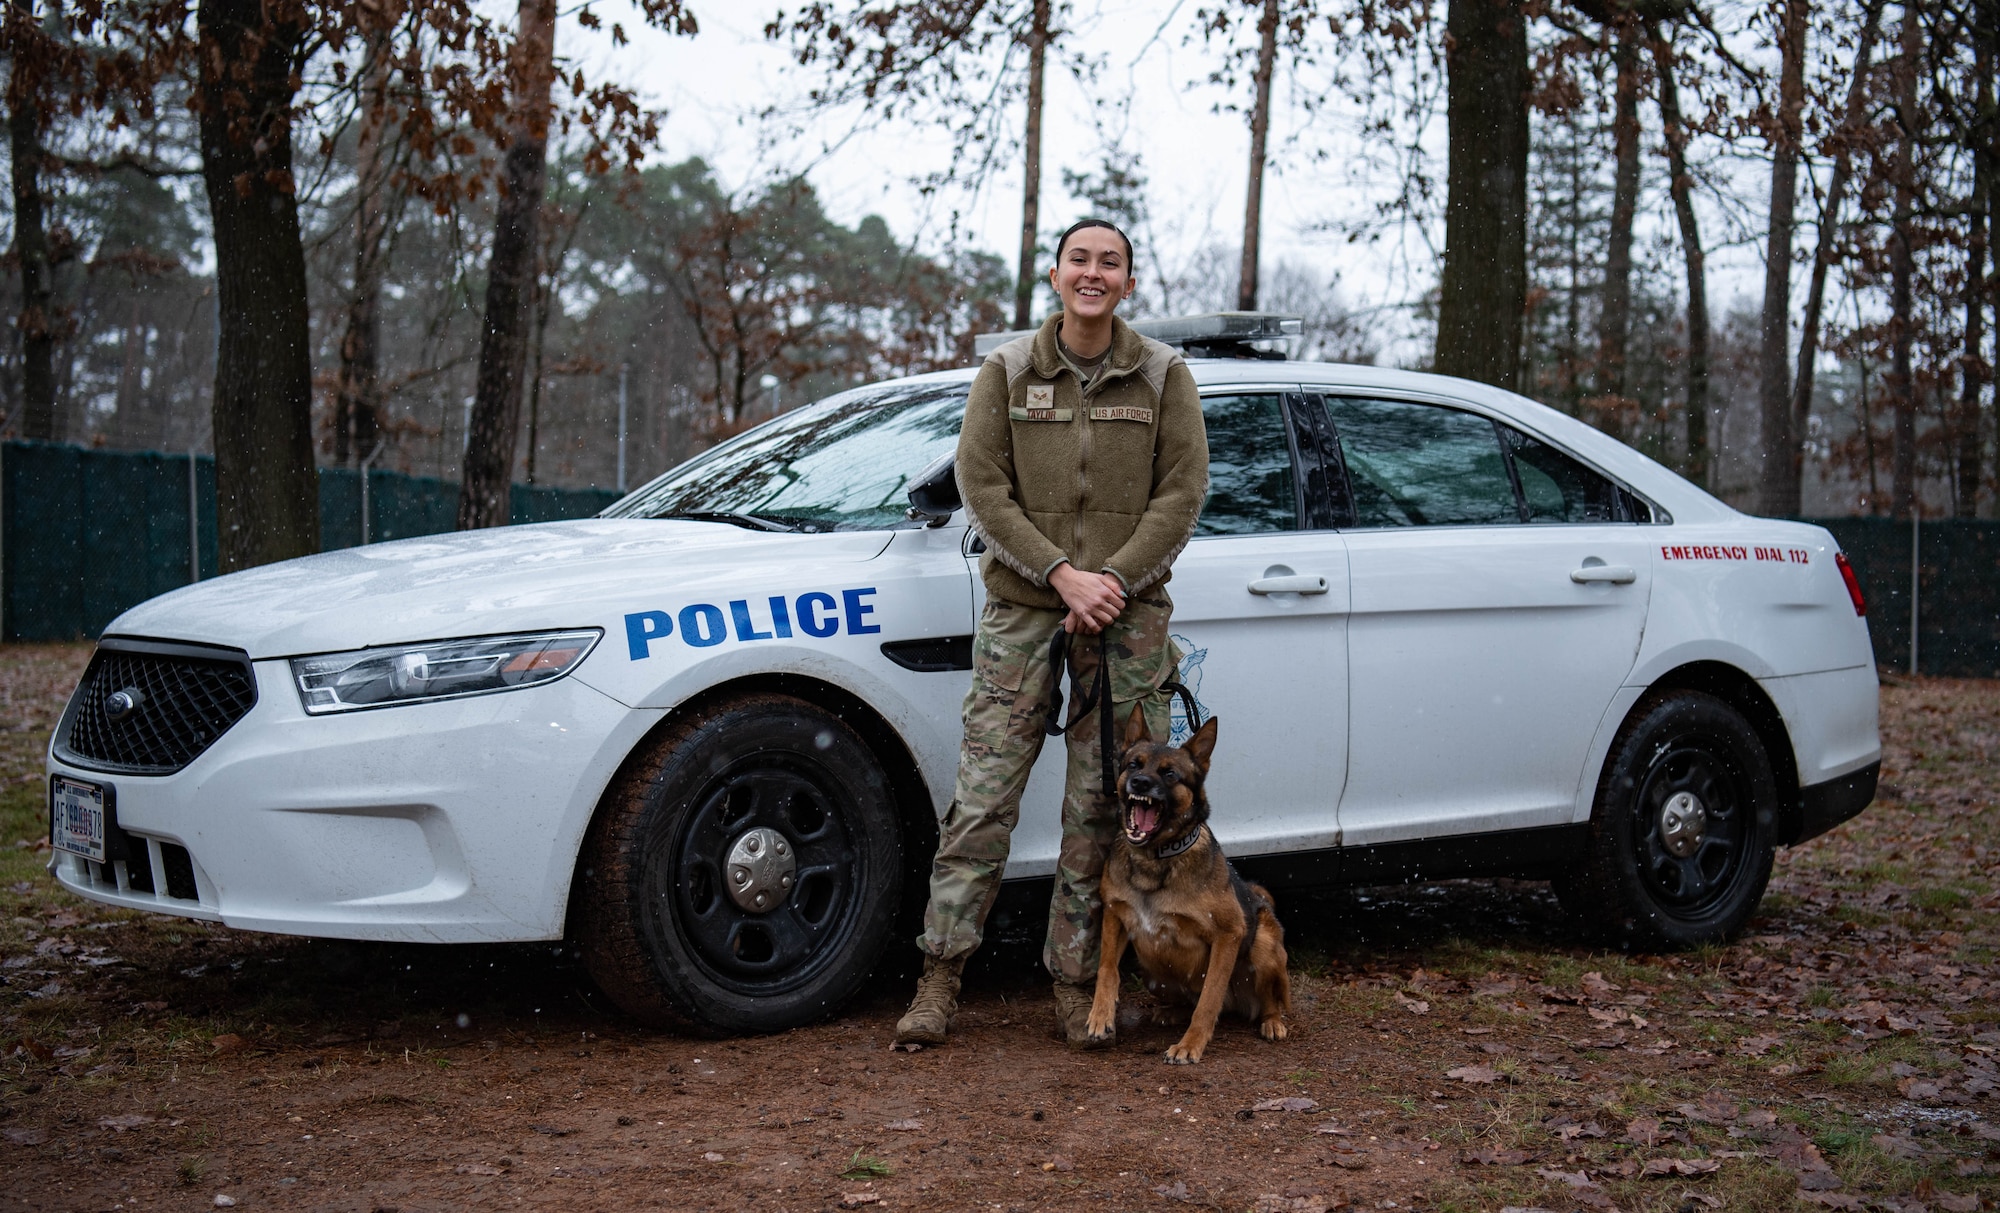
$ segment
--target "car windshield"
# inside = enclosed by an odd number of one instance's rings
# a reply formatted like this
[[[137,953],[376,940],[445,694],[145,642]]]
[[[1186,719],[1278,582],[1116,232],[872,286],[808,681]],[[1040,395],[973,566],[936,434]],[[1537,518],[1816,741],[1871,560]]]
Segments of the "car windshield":
[[[695,517],[778,530],[874,530],[917,525],[906,520],[906,489],[928,463],[955,448],[970,383],[920,381],[877,385],[851,390],[784,414],[682,464],[604,510],[600,517],[656,518]]]

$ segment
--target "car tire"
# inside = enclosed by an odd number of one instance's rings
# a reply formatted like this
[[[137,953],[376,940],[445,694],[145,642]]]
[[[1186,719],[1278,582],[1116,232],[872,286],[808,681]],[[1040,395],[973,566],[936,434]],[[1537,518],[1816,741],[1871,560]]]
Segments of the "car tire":
[[[800,697],[758,693],[707,706],[671,723],[631,758],[607,792],[582,848],[573,918],[585,965],[598,985],[627,1015],[652,1026],[721,1035],[782,1031],[833,1014],[857,992],[882,954],[900,902],[903,864],[897,799],[868,743],[837,717]]]
[[[1587,931],[1625,947],[1675,949],[1724,940],[1740,930],[1761,900],[1773,863],[1777,791],[1768,755],[1758,734],[1737,710],[1715,695],[1679,689],[1652,696],[1635,708],[1614,740],[1598,790],[1583,865],[1555,881],[1559,900]]]

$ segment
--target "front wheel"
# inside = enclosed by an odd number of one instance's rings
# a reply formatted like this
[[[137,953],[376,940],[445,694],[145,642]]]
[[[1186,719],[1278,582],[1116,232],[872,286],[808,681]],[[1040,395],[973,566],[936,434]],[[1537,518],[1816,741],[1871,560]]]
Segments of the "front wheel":
[[[1758,735],[1741,714],[1723,700],[1697,691],[1672,691],[1644,701],[1614,741],[1593,813],[1588,851],[1582,870],[1557,881],[1563,902],[1586,926],[1629,946],[1675,948],[1723,940],[1741,928],[1758,905],[1772,869],[1777,795],[1769,758]]]
[[[651,740],[613,784],[585,841],[579,872],[578,939],[591,976],[623,1011],[648,1024],[724,1034],[780,1031],[830,1015],[855,994],[882,953],[899,903],[902,875],[900,832],[893,792],[872,751],[854,730],[823,709],[790,695],[748,695],[697,711]]]

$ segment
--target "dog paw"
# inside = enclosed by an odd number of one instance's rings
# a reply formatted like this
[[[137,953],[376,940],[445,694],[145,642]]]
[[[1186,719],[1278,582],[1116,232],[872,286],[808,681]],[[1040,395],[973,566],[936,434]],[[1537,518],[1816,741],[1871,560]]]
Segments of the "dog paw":
[[[1285,1039],[1288,1034],[1288,1029],[1282,1021],[1274,1018],[1263,1021],[1260,1027],[1261,1035],[1267,1040],[1275,1041]]]
[[[1165,1058],[1169,1065],[1186,1065],[1198,1063],[1201,1059],[1204,1049],[1197,1047],[1193,1047],[1182,1044],[1177,1044],[1166,1051]]]
[[[1109,1015],[1100,1016],[1094,1012],[1087,1021],[1086,1030],[1088,1036],[1093,1042],[1109,1040],[1113,1036],[1115,1020],[1113,1016]]]

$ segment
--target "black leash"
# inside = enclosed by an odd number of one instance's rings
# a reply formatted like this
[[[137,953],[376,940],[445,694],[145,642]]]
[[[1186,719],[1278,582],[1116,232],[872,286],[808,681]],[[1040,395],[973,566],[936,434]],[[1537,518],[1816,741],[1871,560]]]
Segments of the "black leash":
[[[1073,652],[1072,634],[1059,626],[1052,635],[1049,648],[1049,664],[1054,673],[1051,702],[1042,725],[1047,736],[1064,736],[1096,708],[1099,718],[1101,779],[1104,796],[1115,801],[1118,754],[1113,734],[1113,703],[1110,687],[1109,658],[1103,632],[1098,632],[1099,659],[1095,675],[1087,692],[1079,686],[1072,660]],[[1198,729],[1202,723],[1198,706],[1189,688],[1175,678],[1160,682],[1158,689],[1175,693],[1180,697],[1192,729]],[[1063,677],[1067,673],[1077,702],[1075,714],[1063,724]]]

